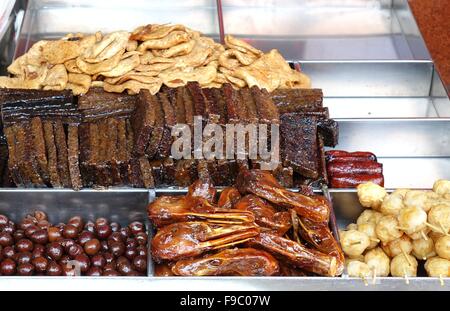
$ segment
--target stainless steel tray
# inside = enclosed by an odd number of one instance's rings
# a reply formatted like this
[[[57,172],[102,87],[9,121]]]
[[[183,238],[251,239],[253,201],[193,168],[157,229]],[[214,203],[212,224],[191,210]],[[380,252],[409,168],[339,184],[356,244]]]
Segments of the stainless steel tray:
[[[450,102],[405,0],[315,0],[245,1],[222,0],[225,33],[237,34],[262,49],[278,48],[291,62],[299,62],[303,70],[312,77],[314,87],[321,87],[325,93],[324,104],[329,107],[331,116],[340,122],[340,144],[336,147],[348,150],[369,150],[375,152],[383,164],[387,187],[430,188],[435,179],[442,178],[450,179]],[[25,52],[35,40],[61,36],[67,32],[130,29],[140,24],[155,22],[183,23],[218,39],[220,35],[216,4],[214,0],[153,2],[145,1],[112,1],[30,0],[15,51],[17,56]],[[231,277],[183,278],[153,277],[151,266],[148,278],[70,278],[29,277],[0,277],[0,289],[83,289],[190,290],[218,289],[226,290],[450,290],[450,279],[446,279],[443,288],[437,278],[411,278],[408,285],[403,278],[378,278],[376,284],[367,286],[360,280],[344,276],[337,278],[309,277],[267,277],[263,278]],[[145,205],[157,194],[173,192],[175,189],[147,190],[114,189],[105,191],[91,190],[76,192],[69,190],[32,190],[2,189],[0,193],[0,213],[4,210],[15,211],[17,217],[33,208],[45,207],[56,217],[66,218],[64,208],[93,217],[110,213],[120,221],[128,221],[127,208],[137,217],[145,217]],[[354,191],[345,189],[331,191],[339,225],[343,226],[352,220],[360,210]]]
[[[404,278],[387,277],[383,278],[376,278],[374,284],[370,279],[367,287],[362,280],[357,278],[351,278],[345,275],[335,278],[317,277],[153,277],[153,269],[150,255],[148,277],[0,277],[0,291],[17,289],[24,290],[30,289],[85,290],[117,290],[121,289],[134,290],[191,290],[306,290],[450,290],[450,278],[444,278],[444,286],[441,286],[440,279],[425,277],[409,278],[409,285]],[[183,195],[187,192],[183,190],[168,191],[118,190],[94,191],[86,190],[77,192],[70,190],[42,190],[22,191],[0,190],[0,214],[5,213],[14,220],[19,220],[23,215],[38,209],[42,209],[48,212],[52,221],[65,221],[69,217],[75,215],[82,215],[86,220],[98,217],[108,217],[124,225],[135,220],[146,221],[146,205],[157,196],[167,194]],[[362,209],[359,205],[355,191],[337,190],[332,190],[331,195],[338,218],[338,224],[342,228],[356,219]]]

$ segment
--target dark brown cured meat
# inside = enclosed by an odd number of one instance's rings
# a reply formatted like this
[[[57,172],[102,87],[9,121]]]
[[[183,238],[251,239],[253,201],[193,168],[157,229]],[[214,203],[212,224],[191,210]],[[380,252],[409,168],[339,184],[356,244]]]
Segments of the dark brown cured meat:
[[[154,188],[155,186],[155,181],[154,181],[152,168],[148,160],[145,156],[143,156],[138,159],[140,167],[140,170],[143,182],[145,188]]]
[[[119,118],[117,126],[117,153],[116,162],[119,168],[120,175],[120,179],[121,179],[124,185],[128,184],[128,165],[130,158],[127,148],[126,124],[126,120]]]
[[[325,147],[326,146],[331,147],[335,147],[338,143],[339,131],[339,127],[338,122],[332,119],[320,119],[318,122],[318,130],[319,134],[323,139]]]
[[[137,95],[129,95],[125,93],[112,93],[104,91],[102,88],[90,88],[88,92],[78,97],[78,108],[85,120],[94,120],[107,117],[119,117],[117,116],[129,117],[134,110],[137,100]]]
[[[191,126],[193,126],[194,122],[194,117],[195,113],[193,100],[190,94],[190,93],[186,87],[182,87],[183,96],[183,100],[185,116],[186,123]]]
[[[280,130],[281,142],[280,147],[281,153],[281,157],[284,166],[292,166],[295,171],[306,177],[314,178],[318,178],[317,139],[317,121],[315,117],[305,117],[300,114],[292,113],[294,114],[285,114],[281,116],[281,123]]]
[[[133,157],[130,161],[129,171],[128,174],[131,185],[137,188],[141,188],[144,187],[144,183],[142,177],[140,164],[139,160],[135,157]]]
[[[172,128],[176,123],[176,116],[175,111],[168,99],[166,94],[159,92],[158,97],[159,101],[163,110],[165,123],[164,126],[162,138],[157,150],[156,159],[164,159],[170,156],[172,143],[172,136],[171,134]]]
[[[17,155],[16,148],[15,131],[14,126],[9,126],[4,128],[4,132],[6,137],[8,148],[8,156],[9,154],[8,163],[8,170],[12,180],[16,186],[20,187],[24,187],[24,182],[20,173]]]
[[[205,113],[207,117],[207,122],[210,123],[217,124],[221,124],[221,108],[215,98],[213,88],[203,88],[202,91],[206,98],[205,107]]]
[[[253,98],[252,93],[249,88],[245,87],[247,88],[242,88],[238,91],[240,95],[241,99],[242,106],[243,106],[247,113],[245,120],[248,123],[258,123],[259,120],[257,111],[256,104]]]
[[[177,90],[176,91],[174,99],[174,105],[176,113],[176,117],[177,123],[182,124],[187,124],[186,115],[184,100],[184,87],[179,87],[175,89]]]
[[[151,136],[146,148],[145,153],[149,159],[153,159],[157,155],[158,149],[162,141],[164,133],[164,112],[161,104],[158,99],[156,95],[150,95],[148,103],[154,111],[155,121]]]
[[[321,89],[276,89],[271,94],[272,100],[277,107],[280,114],[286,113],[299,112],[306,108],[319,108],[323,107],[323,94]]]
[[[272,123],[279,124],[279,114],[278,110],[276,106],[273,102],[270,95],[266,89],[260,89],[254,85],[250,90],[253,98],[255,102],[258,114],[259,121],[263,123],[274,124]]]
[[[109,129],[107,133],[108,140],[107,147],[107,156],[105,160],[110,163],[111,171],[110,170],[112,185],[122,185],[123,183],[121,176],[120,166],[118,159],[118,125],[119,121],[115,118],[108,118],[107,121]]]
[[[19,169],[20,167],[23,178],[29,183],[25,182],[25,186],[32,187],[41,187],[45,185],[41,177],[38,172],[38,167],[33,151],[32,140],[29,122],[22,122],[21,124],[17,124],[16,135],[17,147],[18,153],[20,156]]]
[[[185,85],[190,94],[192,99],[194,110],[194,116],[202,116],[204,119],[206,116],[205,111],[206,99],[198,82],[189,82]]]
[[[67,141],[65,131],[62,122],[57,120],[53,123],[54,128],[56,148],[57,150],[57,154],[58,166],[57,164],[59,174],[63,187],[68,188],[72,187],[71,183],[69,169],[68,156]]]
[[[98,121],[98,135],[99,139],[98,154],[98,163],[96,164],[97,176],[97,185],[103,187],[107,187],[112,185],[111,165],[110,158],[108,147],[110,143],[109,130],[110,132],[108,119]]]
[[[68,125],[68,158],[69,170],[72,188],[76,190],[81,190],[82,186],[81,176],[79,166],[79,152],[78,129],[78,125]]]
[[[146,149],[152,135],[152,131],[154,130],[156,119],[157,118],[155,110],[154,100],[152,96],[148,90],[142,90],[139,94],[135,110],[131,118],[131,124],[133,129],[134,135],[134,147],[133,151],[135,155],[140,156],[144,155]]]
[[[238,111],[240,108],[238,104],[238,94],[236,90],[230,85],[232,84],[224,84],[223,87],[223,93],[225,100],[226,107],[227,113],[227,122],[232,123],[238,123],[239,121],[239,116]]]
[[[223,88],[212,88],[211,90],[213,95],[213,99],[215,103],[216,108],[218,111],[220,116],[219,123],[219,124],[223,125],[227,124],[228,117],[227,116],[227,108],[225,96],[223,90]]]
[[[41,119],[39,117],[31,118],[30,124],[31,130],[32,148],[34,149],[34,153],[38,166],[38,172],[41,177],[46,184],[50,185],[47,156],[46,154],[46,150],[43,127]]]
[[[63,187],[60,176],[58,170],[58,160],[56,143],[53,125],[51,121],[44,121],[43,127],[44,129],[44,134],[45,142],[47,153],[48,164],[48,168],[50,183],[54,188],[58,188]]]
[[[83,187],[89,188],[92,187],[95,182],[96,176],[95,178],[95,173],[92,165],[90,165],[91,152],[91,148],[90,139],[91,141],[90,132],[90,123],[83,123],[78,126],[79,143],[79,147],[80,155],[79,154],[80,172],[81,174]]]
[[[284,167],[280,164],[273,172],[274,175],[277,180],[281,185],[282,186],[286,188],[292,188],[293,186],[293,171],[292,167]]]

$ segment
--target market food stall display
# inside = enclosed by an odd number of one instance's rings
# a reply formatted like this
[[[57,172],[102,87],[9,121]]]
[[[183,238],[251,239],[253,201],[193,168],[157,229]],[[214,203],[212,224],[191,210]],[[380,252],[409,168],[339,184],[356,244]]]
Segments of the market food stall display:
[[[0,146],[0,287],[40,287],[170,289],[192,288],[309,290],[316,289],[406,289],[439,290],[450,287],[450,102],[427,51],[406,1],[346,1],[346,5],[289,1],[278,5],[249,1],[220,1],[151,3],[138,0],[131,8],[119,0],[110,2],[29,0],[23,20],[17,22],[7,49],[15,48],[15,57],[0,80],[2,139]],[[273,147],[279,142],[279,161],[274,167],[264,155],[253,157],[250,141],[240,149],[234,138],[214,150],[214,155],[232,145],[233,158],[175,157],[173,131],[183,124],[185,130],[224,131],[231,125],[255,126],[265,138],[279,128],[279,138],[270,138],[265,147]],[[189,155],[200,151],[195,139],[188,138]]]

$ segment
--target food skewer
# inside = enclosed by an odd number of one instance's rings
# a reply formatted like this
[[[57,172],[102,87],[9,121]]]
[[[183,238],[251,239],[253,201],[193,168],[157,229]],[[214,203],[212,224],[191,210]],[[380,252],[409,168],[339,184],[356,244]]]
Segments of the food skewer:
[[[440,228],[431,224],[427,222],[425,222],[425,225],[429,227],[433,230],[439,232],[440,232],[445,235],[448,236],[450,236],[450,234],[444,230],[443,226],[442,225],[442,223],[439,224],[442,226],[442,228]]]
[[[408,256],[402,247],[400,246],[401,251],[407,261],[410,266],[413,266],[413,264]]]
[[[407,274],[405,268],[403,268],[404,272],[405,283],[408,285],[409,285],[409,279]],[[408,260],[409,262],[409,259]]]

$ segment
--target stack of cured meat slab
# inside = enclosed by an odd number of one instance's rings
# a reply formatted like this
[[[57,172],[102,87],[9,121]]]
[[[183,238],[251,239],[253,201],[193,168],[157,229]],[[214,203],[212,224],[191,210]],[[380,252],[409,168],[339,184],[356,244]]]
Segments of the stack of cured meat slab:
[[[277,90],[272,93],[256,87],[236,89],[226,83],[220,88],[202,88],[194,81],[183,87],[173,88],[163,87],[155,96],[144,90],[137,95],[108,93],[99,88],[92,88],[85,95],[75,96],[69,91],[46,91],[11,89],[0,89],[0,98],[3,132],[3,139],[0,143],[2,186],[72,188],[76,189],[118,186],[131,187],[187,186],[203,174],[209,175],[216,186],[233,185],[240,166],[259,167],[261,162],[256,160],[217,159],[213,160],[175,159],[170,155],[173,138],[170,131],[177,124],[185,124],[192,128],[195,116],[202,116],[202,127],[209,123],[218,124],[225,129],[225,124],[280,124],[280,164],[273,172],[283,185],[287,187],[326,181],[323,145],[333,146],[337,144],[338,130],[336,121],[329,119],[328,110],[322,106],[322,92],[318,89],[299,89]]]

